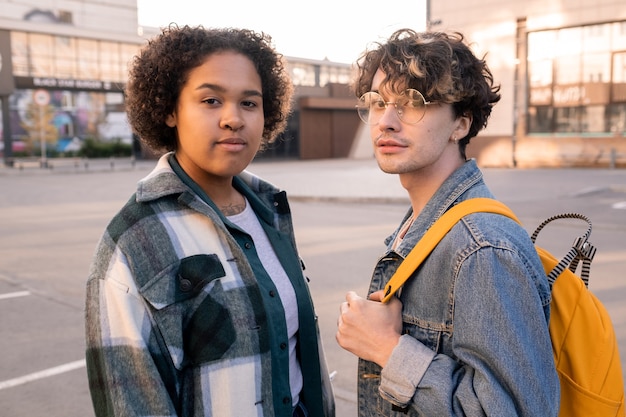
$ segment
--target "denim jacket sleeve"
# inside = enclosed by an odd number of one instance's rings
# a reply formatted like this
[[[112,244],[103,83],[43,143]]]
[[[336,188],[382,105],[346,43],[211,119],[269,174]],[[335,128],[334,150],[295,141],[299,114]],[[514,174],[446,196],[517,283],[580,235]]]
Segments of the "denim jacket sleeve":
[[[491,238],[488,243],[478,239],[475,245],[460,245],[458,240],[450,239],[448,250],[454,245],[461,246],[454,257],[441,260],[449,266],[424,264],[420,274],[441,274],[446,270],[452,270],[450,301],[451,335],[442,335],[431,347],[409,334],[403,335],[382,372],[379,393],[386,400],[398,407],[416,411],[418,415],[457,416],[556,416],[558,412],[559,392],[558,378],[555,370],[547,324],[549,316],[549,295],[542,286],[545,275],[529,245],[518,245],[506,239]],[[411,319],[407,306],[408,300],[404,300],[403,319],[405,323]],[[425,293],[412,296],[424,297]]]

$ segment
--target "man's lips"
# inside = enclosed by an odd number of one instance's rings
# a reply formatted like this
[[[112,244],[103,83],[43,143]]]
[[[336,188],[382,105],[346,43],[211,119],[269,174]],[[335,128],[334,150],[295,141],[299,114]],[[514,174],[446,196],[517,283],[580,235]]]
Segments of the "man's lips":
[[[395,148],[401,147],[403,148],[407,146],[402,143],[403,142],[394,139],[386,138],[378,138],[375,143],[376,147],[397,147]]]

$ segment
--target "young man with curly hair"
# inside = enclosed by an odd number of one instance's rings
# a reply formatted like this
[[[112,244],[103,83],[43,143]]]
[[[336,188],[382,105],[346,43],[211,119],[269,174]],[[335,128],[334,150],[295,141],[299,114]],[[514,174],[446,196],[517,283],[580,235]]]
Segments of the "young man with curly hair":
[[[341,305],[336,338],[340,346],[358,356],[358,407],[360,417],[451,416],[543,416],[557,416],[559,404],[559,383],[555,368],[548,328],[550,290],[544,270],[527,232],[511,219],[497,214],[477,213],[467,216],[454,226],[389,303],[382,303],[382,290],[405,257],[439,217],[457,203],[475,197],[493,197],[475,161],[466,159],[465,147],[487,123],[492,108],[500,99],[499,91],[484,60],[476,57],[465,43],[462,35],[399,30],[384,43],[377,43],[359,59],[354,87],[358,101],[359,116],[369,126],[376,159],[381,170],[398,176],[409,197],[411,205],[401,224],[386,241],[387,248],[375,267],[366,299],[350,291]]]
[[[153,171],[138,183],[137,191],[107,226],[96,250],[87,285],[86,313],[87,365],[90,389],[96,416],[284,416],[332,417],[334,411],[328,376],[320,359],[316,316],[296,246],[287,194],[245,170],[258,152],[284,129],[290,110],[293,88],[280,55],[273,50],[270,37],[247,30],[170,26],[147,44],[133,61],[126,91],[127,118],[134,132],[154,151],[165,151]]]

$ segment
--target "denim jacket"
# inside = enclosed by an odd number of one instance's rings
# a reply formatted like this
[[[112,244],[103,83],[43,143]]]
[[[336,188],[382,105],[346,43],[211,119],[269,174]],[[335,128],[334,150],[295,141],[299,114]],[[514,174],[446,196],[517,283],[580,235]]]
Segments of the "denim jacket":
[[[400,298],[403,304],[403,335],[384,368],[363,360],[359,360],[358,381],[359,416],[491,416],[506,417],[517,416],[548,417],[557,415],[559,406],[559,383],[555,368],[548,329],[550,290],[544,270],[527,232],[515,222],[501,215],[474,212],[455,225],[402,288]],[[369,289],[370,293],[383,288],[401,262],[433,223],[454,204],[470,198],[493,196],[483,181],[482,174],[474,161],[470,160],[452,174],[442,185],[420,213],[395,251],[390,248],[398,229],[386,241],[388,248],[375,267]],[[405,220],[413,213],[409,210]]]

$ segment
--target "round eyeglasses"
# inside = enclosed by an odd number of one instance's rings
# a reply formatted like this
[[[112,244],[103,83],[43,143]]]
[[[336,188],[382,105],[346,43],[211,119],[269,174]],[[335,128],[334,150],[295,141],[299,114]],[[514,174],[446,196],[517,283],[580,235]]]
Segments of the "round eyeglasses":
[[[386,102],[381,95],[376,92],[371,91],[366,93],[361,96],[356,106],[359,117],[365,124],[374,125],[378,124],[386,110],[388,105],[394,105],[397,115],[402,122],[409,124],[416,124],[424,117],[426,106],[434,102],[427,102],[424,97],[418,90],[412,89],[407,89],[399,95],[395,102]]]

